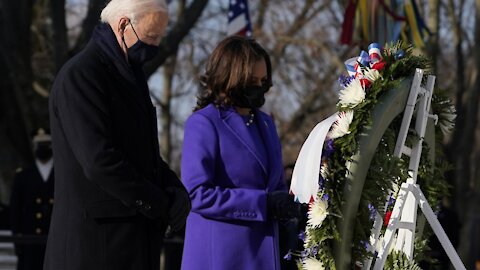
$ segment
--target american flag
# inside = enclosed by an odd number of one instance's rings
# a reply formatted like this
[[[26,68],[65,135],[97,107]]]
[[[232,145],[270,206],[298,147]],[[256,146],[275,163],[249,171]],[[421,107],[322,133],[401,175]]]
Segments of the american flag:
[[[248,0],[230,0],[229,4],[228,23],[228,35],[239,35],[248,37],[252,37],[252,30],[249,13],[248,4]]]

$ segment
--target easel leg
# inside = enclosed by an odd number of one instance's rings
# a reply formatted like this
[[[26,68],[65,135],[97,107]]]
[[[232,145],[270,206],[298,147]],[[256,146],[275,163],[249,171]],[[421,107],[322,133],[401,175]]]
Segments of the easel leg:
[[[415,196],[409,191],[407,197],[405,204],[404,210],[401,215],[402,226],[398,226],[402,228],[400,228],[398,234],[395,250],[404,252],[409,260],[413,260],[413,256],[415,233],[415,228],[417,212],[417,204]]]
[[[405,204],[405,200],[407,195],[407,189],[403,188],[405,184],[403,184],[400,190],[392,212],[392,214],[383,239],[382,246],[378,253],[377,258],[375,262],[374,269],[379,270],[383,269],[384,265],[390,249],[394,235],[398,227],[399,219]]]
[[[413,193],[417,199],[420,207],[430,225],[441,244],[446,253],[449,258],[455,269],[466,269],[453,246],[450,241],[444,230],[427,201],[423,193],[420,189],[418,185],[412,185],[410,189]]]

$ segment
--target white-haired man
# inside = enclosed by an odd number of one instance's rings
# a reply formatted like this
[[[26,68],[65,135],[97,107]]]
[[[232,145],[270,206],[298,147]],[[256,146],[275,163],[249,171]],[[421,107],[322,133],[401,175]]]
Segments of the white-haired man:
[[[160,157],[158,147],[156,114],[150,99],[147,83],[141,66],[156,54],[168,20],[165,0],[111,0],[102,12],[101,18],[103,23],[97,26],[90,41],[85,49],[65,64],[58,74],[51,93],[49,106],[54,154],[56,158],[55,179],[55,201],[45,257],[44,270],[87,270],[113,269],[158,270],[162,237],[167,226],[177,231],[183,227],[190,208],[190,202],[186,191],[176,175]]]

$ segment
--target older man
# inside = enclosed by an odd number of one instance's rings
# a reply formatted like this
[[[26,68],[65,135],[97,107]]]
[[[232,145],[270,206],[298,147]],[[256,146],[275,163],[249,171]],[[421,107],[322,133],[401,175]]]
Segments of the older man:
[[[85,49],[65,64],[56,78],[50,98],[50,114],[54,155],[56,159],[55,170],[55,200],[44,266],[45,270],[77,270],[113,269],[158,270],[161,244],[165,229],[168,225],[174,230],[182,229],[190,208],[190,202],[183,186],[175,174],[160,157],[158,148],[156,115],[150,99],[146,80],[141,66],[156,54],[168,21],[165,0],[111,0],[102,12],[102,24],[96,27],[91,40]]]

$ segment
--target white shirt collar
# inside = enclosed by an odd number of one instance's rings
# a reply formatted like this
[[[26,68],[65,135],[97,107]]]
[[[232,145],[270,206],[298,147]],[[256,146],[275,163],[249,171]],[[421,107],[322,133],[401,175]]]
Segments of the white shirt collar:
[[[48,162],[44,163],[40,162],[37,158],[35,161],[37,167],[44,182],[47,182],[50,174],[53,167],[53,158],[51,158]]]

